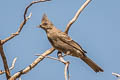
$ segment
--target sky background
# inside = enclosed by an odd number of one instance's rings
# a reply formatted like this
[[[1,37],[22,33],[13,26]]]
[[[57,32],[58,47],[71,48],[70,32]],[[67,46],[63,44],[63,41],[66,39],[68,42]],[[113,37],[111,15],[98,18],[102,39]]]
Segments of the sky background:
[[[93,0],[84,10],[80,15],[76,22],[73,24],[69,31],[69,36],[71,36],[73,40],[74,40],[80,44],[87,53],[88,57],[90,58],[105,70],[101,73],[96,73],[82,61],[80,59],[73,57],[69,56],[65,57],[65,60],[67,60],[71,63],[69,68],[70,72],[70,80],[117,80],[117,78],[116,77],[112,75],[112,72],[120,73],[120,62],[119,64],[120,58],[120,0]],[[9,66],[11,66],[12,60],[16,57],[18,58],[14,68],[11,72],[11,74],[15,74],[14,73],[23,69],[33,62],[36,58],[35,54],[41,54],[50,48],[51,48],[51,46],[46,36],[46,34],[44,30],[35,27],[40,24],[41,20],[43,14],[46,13],[48,17],[53,23],[56,27],[64,31],[67,24],[73,17],[77,11],[86,0],[52,0],[51,2],[39,3],[32,6],[29,10],[27,16],[31,12],[32,12],[32,16],[26,24],[20,34],[20,35],[9,41],[4,45],[4,49],[7,59]],[[25,8],[32,0],[12,0],[5,1],[7,0],[1,0],[0,5],[0,39],[4,39],[10,36],[10,34],[16,32],[20,24],[23,20],[23,15]],[[64,80],[64,64],[60,62],[46,58],[41,62],[32,70],[28,73],[22,76],[21,75],[22,80]],[[0,56],[0,69],[3,70],[3,64]],[[5,75],[0,75],[0,80],[6,80]],[[57,50],[49,56],[57,57],[56,54]]]

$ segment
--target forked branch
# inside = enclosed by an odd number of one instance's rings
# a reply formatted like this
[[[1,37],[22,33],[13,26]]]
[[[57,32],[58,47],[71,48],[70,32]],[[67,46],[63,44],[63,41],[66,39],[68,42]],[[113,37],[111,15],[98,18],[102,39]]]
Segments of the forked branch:
[[[46,57],[44,56],[46,56],[52,53],[55,49],[53,48],[51,48],[45,52],[35,60],[33,61],[35,62],[31,62],[33,63],[29,65],[29,66],[22,70],[16,73],[12,76],[11,77],[9,80],[15,80],[21,76],[22,75],[28,72],[32,69],[41,61]]]
[[[34,61],[34,62],[24,69],[16,73],[12,76],[11,76],[9,80],[15,80],[21,76],[22,75],[28,72],[32,69],[41,61],[48,55],[52,53],[52,52],[56,49],[52,48],[50,49],[45,52]],[[19,34],[21,31],[23,27],[31,16],[31,13],[30,16],[26,17],[27,12],[30,7],[31,6],[36,3],[48,1],[51,1],[49,0],[40,0],[38,1],[34,1],[27,6],[24,13],[24,20],[19,27],[18,31],[17,32],[13,34],[9,37],[4,40],[1,40],[1,43],[2,45],[6,42],[10,40],[16,36],[19,35]],[[83,10],[88,4],[91,0],[87,0],[81,7],[77,12],[74,17],[67,25],[65,31],[66,34],[68,34],[69,29],[74,22],[76,21],[80,14]],[[68,70],[69,62],[66,62],[63,58],[62,56],[58,56],[60,61],[64,63],[65,65],[64,74],[65,72],[65,80],[67,80],[67,74]],[[68,75],[68,80],[69,80],[69,73]]]
[[[32,1],[26,8],[24,14],[24,20],[26,20],[26,15],[29,8],[34,4],[42,2],[50,1],[52,0],[40,0],[36,1]]]
[[[18,57],[14,58],[11,66],[9,69],[10,70],[14,69],[15,63],[17,59],[17,58]],[[0,75],[4,74],[6,72],[4,71],[0,70]]]
[[[21,31],[23,27],[31,16],[32,16],[32,13],[30,13],[30,14],[27,18],[26,16],[26,20],[25,18],[24,20],[20,25],[18,31],[15,33],[11,34],[11,36],[3,40],[1,40],[1,43],[2,45],[16,36],[19,35],[19,34]]]
[[[49,0],[39,0],[37,1],[32,1],[26,8],[24,12],[24,19],[22,23],[20,25],[17,32],[12,34],[11,35],[11,36],[3,40],[1,40],[1,44],[3,44],[10,40],[16,36],[19,35],[19,34],[21,31],[23,27],[31,16],[32,14],[31,12],[30,14],[27,18],[26,16],[29,8],[34,4],[42,2],[51,1]]]
[[[31,14],[27,17],[26,16],[27,12],[30,7],[31,6],[36,3],[49,1],[51,0],[37,0],[39,1],[34,1],[29,5],[26,7],[24,14],[24,19],[22,23],[20,25],[17,32],[12,34],[11,35],[11,36],[3,40],[0,40],[0,52],[3,62],[4,66],[7,79],[8,80],[10,78],[11,80],[15,80],[14,79],[14,75],[12,78],[12,79],[10,77],[10,70],[9,70],[6,57],[3,50],[3,47],[2,47],[4,43],[5,43],[13,38],[18,35],[19,35],[19,34],[23,28],[23,27],[31,16],[33,14],[29,13]],[[3,72],[1,71],[0,71],[1,73]],[[11,69],[13,68],[12,66]]]
[[[69,80],[70,79],[69,72],[69,63],[70,65],[69,61],[65,61],[63,57],[65,56],[62,56],[62,54],[59,50],[57,54],[58,56],[58,58],[53,57],[49,56],[44,56],[42,57],[48,58],[59,61],[65,64],[64,72],[65,80]],[[36,56],[42,56],[42,54],[36,54]]]

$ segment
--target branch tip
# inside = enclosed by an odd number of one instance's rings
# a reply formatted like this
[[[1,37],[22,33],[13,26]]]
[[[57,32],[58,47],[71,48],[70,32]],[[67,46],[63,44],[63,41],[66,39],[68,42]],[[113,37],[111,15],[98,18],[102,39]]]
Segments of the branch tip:
[[[17,59],[17,58],[16,56],[13,60],[12,65],[10,68],[11,71],[14,67]]]
[[[117,77],[120,77],[120,74],[112,72],[112,76],[113,75]]]
[[[31,12],[27,18],[29,19],[32,15],[32,14]]]

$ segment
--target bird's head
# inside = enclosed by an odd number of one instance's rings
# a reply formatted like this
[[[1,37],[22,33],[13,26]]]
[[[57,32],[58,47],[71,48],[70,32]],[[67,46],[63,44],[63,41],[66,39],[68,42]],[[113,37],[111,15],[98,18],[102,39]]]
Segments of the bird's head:
[[[41,23],[38,27],[44,29],[46,32],[48,29],[52,29],[53,28],[53,24],[52,23],[48,18],[45,13],[42,18]]]

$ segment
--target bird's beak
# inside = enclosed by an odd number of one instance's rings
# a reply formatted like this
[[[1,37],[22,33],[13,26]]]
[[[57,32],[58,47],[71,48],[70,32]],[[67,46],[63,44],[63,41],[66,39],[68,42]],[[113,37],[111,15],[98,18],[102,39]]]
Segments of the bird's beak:
[[[41,28],[41,24],[37,26],[37,28]]]

